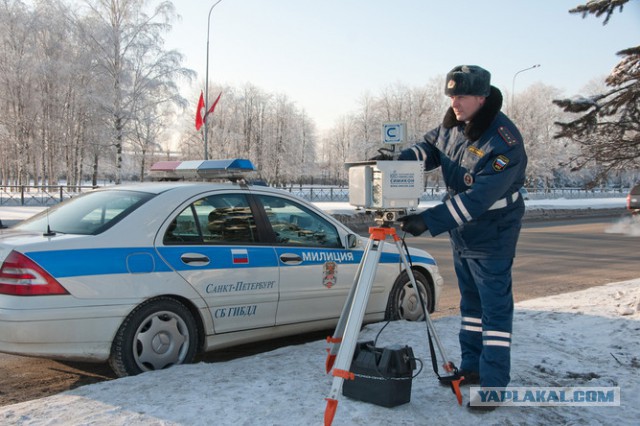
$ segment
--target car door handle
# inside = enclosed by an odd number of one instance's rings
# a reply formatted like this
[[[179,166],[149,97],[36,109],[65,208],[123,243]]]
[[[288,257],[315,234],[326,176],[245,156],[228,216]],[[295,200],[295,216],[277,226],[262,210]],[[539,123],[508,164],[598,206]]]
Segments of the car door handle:
[[[299,255],[295,254],[288,253],[280,254],[280,258],[281,262],[290,265],[299,265],[304,260]]]
[[[191,266],[205,266],[210,263],[210,259],[206,256],[201,254],[195,253],[185,253],[180,256],[182,262]]]

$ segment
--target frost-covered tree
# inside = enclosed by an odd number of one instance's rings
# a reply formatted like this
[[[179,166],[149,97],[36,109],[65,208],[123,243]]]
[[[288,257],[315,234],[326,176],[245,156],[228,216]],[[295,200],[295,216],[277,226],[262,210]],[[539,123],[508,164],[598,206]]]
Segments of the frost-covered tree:
[[[23,185],[29,183],[29,169],[33,162],[35,130],[34,119],[38,113],[33,101],[35,90],[35,76],[33,71],[37,63],[34,47],[35,43],[34,32],[35,25],[30,12],[24,3],[16,1],[3,1],[0,5],[0,58],[0,92],[2,97],[0,107],[0,125],[4,128],[2,144],[1,160],[2,184],[7,185],[12,184]]]
[[[111,123],[111,138],[110,145],[114,148],[115,162],[115,182],[120,183],[122,171],[122,159],[124,144],[131,136],[131,125],[139,110],[141,98],[149,100],[148,92],[155,92],[157,101],[185,102],[177,95],[176,79],[184,76],[189,77],[191,72],[179,66],[182,58],[178,52],[163,50],[163,36],[170,28],[170,22],[175,17],[173,4],[169,1],[160,1],[147,15],[147,0],[84,0],[88,12],[75,20],[88,47],[93,51],[96,62],[96,70],[109,84],[109,89],[103,93],[101,107]],[[157,95],[162,90],[163,95]]]
[[[545,189],[563,185],[565,180],[567,168],[566,166],[579,150],[575,143],[569,139],[564,139],[561,146],[554,140],[555,130],[554,122],[563,119],[567,114],[552,106],[551,102],[560,95],[560,89],[539,83],[531,86],[516,96],[510,112],[510,116],[521,132],[526,145],[529,160],[527,168],[527,177],[526,186],[541,187]]]
[[[240,157],[250,159],[256,167],[260,178],[270,184],[279,185],[300,181],[303,176],[309,176],[315,168],[316,154],[316,131],[314,123],[303,109],[285,95],[269,93],[249,83],[239,88],[230,86],[218,87],[210,87],[210,93],[223,93],[212,116],[208,117],[209,147],[209,158],[215,159]],[[183,159],[202,159],[202,134],[194,129],[192,111],[185,112],[179,149]]]
[[[360,99],[358,108],[353,112],[341,117],[323,139],[320,149],[327,162],[322,166],[334,179],[345,180],[344,161],[359,161],[374,157],[382,147],[382,123],[404,121],[407,126],[406,140],[410,145],[420,140],[427,131],[435,127],[441,122],[448,104],[446,97],[442,93],[441,78],[433,78],[427,85],[420,87],[411,87],[398,83],[387,87],[378,94],[365,93]]]
[[[163,47],[163,36],[174,16],[170,1],[125,0],[0,0],[0,144],[0,170],[2,183],[6,185],[55,184],[61,177],[71,186],[78,185],[88,173],[96,185],[99,175],[108,175],[108,166],[113,178],[119,183],[125,150],[130,153],[134,143],[138,152],[146,150],[140,143],[158,143],[150,135],[160,135],[159,129],[169,127],[172,119],[166,112],[187,104],[179,95],[177,84],[182,77],[189,78],[194,73],[181,67],[182,56]],[[134,168],[135,161],[146,162],[145,156],[127,160]]]
[[[583,96],[553,101],[565,111],[580,115],[571,121],[558,123],[560,129],[555,138],[569,138],[582,146],[581,154],[575,158],[574,170],[580,170],[589,165],[597,164],[598,171],[591,185],[603,179],[613,170],[637,169],[640,165],[640,45],[622,50],[617,53],[622,58],[605,81],[609,90],[602,94],[587,97]],[[603,25],[607,24],[616,10],[622,11],[624,5],[630,0],[592,0],[571,10],[570,13],[578,13],[585,17],[591,14],[597,17],[604,16]]]

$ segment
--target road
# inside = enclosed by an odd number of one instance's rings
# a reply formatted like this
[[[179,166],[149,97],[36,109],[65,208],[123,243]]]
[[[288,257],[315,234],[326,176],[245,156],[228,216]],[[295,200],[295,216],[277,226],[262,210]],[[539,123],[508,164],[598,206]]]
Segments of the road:
[[[513,269],[513,283],[514,298],[516,302],[529,299],[574,291],[611,282],[640,278],[640,237],[621,233],[611,233],[621,227],[615,226],[621,219],[588,219],[564,220],[525,223],[522,230]],[[416,237],[406,238],[407,244],[427,250],[438,260],[440,272],[445,282],[445,287],[439,303],[439,308],[434,317],[458,314],[459,297],[448,236],[444,235],[435,238],[427,237]],[[640,222],[635,226],[640,227]]]
[[[514,268],[514,296],[517,301],[578,290],[611,282],[640,278],[640,266],[639,237],[606,232],[616,219],[579,219],[549,222],[527,223],[523,229]],[[68,363],[0,354],[0,406],[47,396],[83,385],[113,379],[114,375],[106,365]],[[446,284],[439,306],[434,318],[457,314],[458,292],[451,260],[450,244],[446,236],[433,237],[407,237],[407,244],[427,249],[437,259]],[[222,361],[296,343],[324,338],[327,332],[283,339],[259,345],[252,345],[204,355],[201,360],[207,362]]]

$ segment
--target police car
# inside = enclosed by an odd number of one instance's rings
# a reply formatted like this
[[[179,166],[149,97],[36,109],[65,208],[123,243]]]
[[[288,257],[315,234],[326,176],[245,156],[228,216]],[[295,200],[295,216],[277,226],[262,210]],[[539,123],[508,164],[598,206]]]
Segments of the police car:
[[[198,352],[282,336],[330,328],[336,325],[367,241],[313,205],[286,192],[272,188],[235,183],[185,182],[166,181],[114,186],[96,190],[59,204],[0,234],[0,352],[57,359],[102,362],[108,360],[117,375],[126,376],[192,361]],[[402,318],[417,320],[422,315],[394,244],[385,244],[364,321]],[[245,171],[253,167],[248,160],[193,162],[163,162],[153,170],[168,178],[187,175],[211,178],[221,169],[232,176],[236,170]],[[443,282],[433,258],[425,251],[410,249],[414,274],[429,307],[434,311]]]

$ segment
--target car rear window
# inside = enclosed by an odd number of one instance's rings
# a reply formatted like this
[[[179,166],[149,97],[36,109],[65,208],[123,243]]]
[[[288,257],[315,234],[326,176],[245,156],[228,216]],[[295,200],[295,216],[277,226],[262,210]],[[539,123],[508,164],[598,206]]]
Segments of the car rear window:
[[[637,184],[631,189],[630,194],[633,195],[640,195],[640,184]]]
[[[154,194],[132,191],[112,190],[114,191],[99,191],[88,193],[66,201],[39,214],[17,225],[14,229],[41,232],[52,232],[70,234],[95,235],[104,232],[154,196]]]

